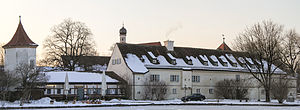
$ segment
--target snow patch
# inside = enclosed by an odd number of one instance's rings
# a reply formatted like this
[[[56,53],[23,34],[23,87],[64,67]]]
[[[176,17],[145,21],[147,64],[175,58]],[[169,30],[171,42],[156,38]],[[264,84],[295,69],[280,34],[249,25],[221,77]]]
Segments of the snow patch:
[[[228,62],[226,58],[224,58],[226,57],[222,55],[219,57],[222,61],[227,63]]]
[[[208,59],[206,55],[199,55],[202,60],[204,61],[208,61]]]
[[[188,60],[191,60],[189,56],[186,56],[187,61]]]
[[[49,78],[48,82],[53,83],[63,83],[65,82],[65,78],[66,74],[68,74],[69,82],[69,83],[76,82],[90,82],[101,83],[102,81],[102,74],[98,73],[84,72],[68,71],[58,71],[56,72],[53,71],[49,72],[45,72],[46,75],[50,77]],[[118,82],[117,80],[113,79],[110,77],[106,75],[106,81],[109,82]]]
[[[254,63],[251,58],[246,58],[246,59],[252,66]]]
[[[245,59],[243,57],[239,57],[238,60],[242,63],[246,63]]]
[[[147,52],[152,58],[156,58],[152,52]]]
[[[148,70],[136,55],[132,54],[127,54],[127,58],[125,58],[125,60],[128,66],[133,72],[142,73],[146,73]]]
[[[176,59],[177,58],[173,57],[173,55],[169,53],[166,54],[172,59]]]
[[[225,54],[227,58],[228,57],[233,63],[237,63],[237,62],[233,55],[231,54]]]

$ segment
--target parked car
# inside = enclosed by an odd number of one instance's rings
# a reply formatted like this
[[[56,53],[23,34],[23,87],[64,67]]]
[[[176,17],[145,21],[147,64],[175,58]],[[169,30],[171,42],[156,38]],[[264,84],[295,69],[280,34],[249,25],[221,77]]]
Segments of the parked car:
[[[181,98],[182,101],[202,101],[206,99],[206,97],[204,95],[200,94],[191,94],[193,95],[186,96]]]

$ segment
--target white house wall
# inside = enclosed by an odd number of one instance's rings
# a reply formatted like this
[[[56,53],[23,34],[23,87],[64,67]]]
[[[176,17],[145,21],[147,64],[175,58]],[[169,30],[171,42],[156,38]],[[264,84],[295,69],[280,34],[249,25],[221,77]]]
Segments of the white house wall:
[[[236,75],[240,75],[241,80],[242,79],[248,79],[250,82],[248,86],[249,87],[248,92],[248,98],[253,100],[254,99],[264,99],[265,97],[264,91],[263,87],[258,88],[258,84],[259,84],[256,79],[252,77],[253,76],[249,73],[238,72],[220,71],[208,71],[198,70],[186,71],[173,69],[149,69],[149,72],[145,74],[135,74],[135,93],[136,99],[143,99],[143,93],[146,91],[143,91],[144,87],[143,85],[147,78],[148,79],[151,74],[159,74],[160,76],[160,80],[166,82],[168,86],[167,95],[166,94],[166,99],[176,99],[183,97],[183,96],[192,94],[197,92],[197,89],[200,89],[200,93],[204,95],[208,98],[213,99],[217,98],[215,94],[215,84],[219,81],[221,81],[225,79],[236,79]],[[192,75],[199,75],[200,77],[200,82],[192,82],[190,79],[191,87],[192,88],[188,88],[184,89],[182,84],[183,84],[185,78],[191,78]],[[179,82],[170,82],[170,75],[179,75]],[[294,88],[290,88],[290,93],[292,93],[295,97],[296,93],[296,89]],[[191,75],[187,75],[189,77],[183,76],[186,72],[189,74],[190,71]],[[172,94],[172,89],[176,89],[176,94]],[[209,89],[213,89],[213,94],[209,93]],[[294,85],[294,82],[290,82],[293,83]],[[295,85],[291,86],[294,87]]]
[[[129,85],[132,85],[133,78],[133,74],[131,70],[130,70],[126,64],[118,47],[118,46],[115,45],[114,48],[113,52],[108,65],[107,71],[112,71],[117,74],[129,83]],[[113,64],[112,61],[116,59],[121,59],[121,60],[120,64]],[[130,95],[133,96],[133,94]],[[133,89],[132,91],[134,91]]]
[[[114,46],[116,47],[114,49],[108,65],[107,71],[112,71],[119,75],[119,76],[123,78],[130,83],[132,83],[132,71],[127,67],[126,63],[125,63],[121,53],[119,50],[118,46]],[[121,63],[119,64],[112,64],[112,60],[117,59],[121,58],[119,59],[121,59]]]
[[[14,71],[19,64],[25,64],[29,65],[31,60],[33,60],[35,66],[36,62],[36,49],[34,48],[9,48],[5,49],[5,62],[4,60],[5,64],[5,71]]]

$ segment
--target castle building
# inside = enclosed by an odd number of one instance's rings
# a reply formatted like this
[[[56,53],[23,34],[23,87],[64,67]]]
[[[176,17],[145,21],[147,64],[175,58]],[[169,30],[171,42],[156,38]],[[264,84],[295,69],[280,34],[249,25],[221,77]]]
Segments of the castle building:
[[[36,66],[36,48],[39,46],[31,40],[26,33],[21,22],[21,15],[19,19],[19,24],[17,29],[14,35],[10,41],[5,45],[2,47],[6,50],[5,51],[4,70],[7,71],[14,72],[16,68],[20,65],[27,65],[31,67],[31,68],[35,68]]]
[[[265,98],[264,89],[252,75],[247,68],[248,67],[252,69],[252,71],[256,69],[254,65],[257,60],[249,57],[247,53],[243,52],[232,51],[224,41],[217,49],[207,49],[187,47],[174,47],[174,41],[166,40],[168,41],[164,41],[164,46],[154,43],[133,44],[127,43],[117,43],[114,47],[107,70],[114,72],[127,81],[131,88],[131,93],[130,95],[132,99],[145,99],[149,90],[147,90],[147,81],[153,82],[165,82],[166,86],[166,95],[165,99],[177,99],[190,94],[200,93],[206,96],[206,98],[214,99],[218,98],[215,92],[217,82],[222,81],[225,79],[237,80],[244,79],[252,83],[246,87],[248,87],[248,93],[247,97],[251,100],[259,100]],[[296,94],[296,81],[293,77],[289,89],[290,92],[295,98]],[[279,68],[275,70],[275,76],[287,73]],[[271,65],[275,67],[277,65]]]

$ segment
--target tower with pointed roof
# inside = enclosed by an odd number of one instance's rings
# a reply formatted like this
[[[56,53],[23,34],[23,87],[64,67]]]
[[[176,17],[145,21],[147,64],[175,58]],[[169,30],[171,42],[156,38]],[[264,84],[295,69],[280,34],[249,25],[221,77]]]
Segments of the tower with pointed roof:
[[[126,37],[127,31],[124,27],[124,22],[123,25],[119,32],[120,34],[120,43],[126,43]]]
[[[17,66],[22,65],[28,65],[32,68],[35,68],[36,64],[36,48],[39,46],[31,40],[26,33],[21,22],[21,16],[19,16],[19,24],[15,33],[11,40],[5,45],[2,47],[6,50],[5,51],[4,70],[7,71],[14,72]]]

